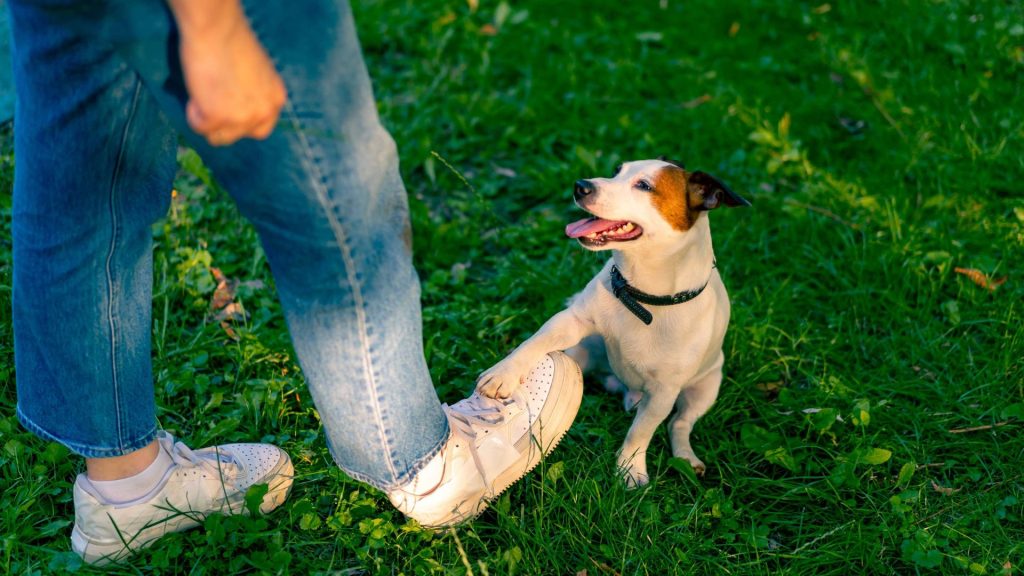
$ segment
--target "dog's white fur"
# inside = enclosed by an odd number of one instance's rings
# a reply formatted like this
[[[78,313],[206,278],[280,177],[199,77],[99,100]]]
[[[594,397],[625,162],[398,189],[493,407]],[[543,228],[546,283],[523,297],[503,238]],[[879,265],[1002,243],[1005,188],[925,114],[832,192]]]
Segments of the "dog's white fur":
[[[673,164],[656,159],[626,163],[613,178],[590,179],[595,191],[582,198],[577,195],[577,204],[595,216],[608,220],[633,222],[644,230],[640,238],[594,245],[581,244],[592,250],[613,249],[612,257],[587,286],[570,300],[568,307],[548,320],[540,329],[507,357],[478,377],[478,391],[490,397],[508,397],[529,371],[548,351],[565,350],[588,372],[608,365],[615,375],[604,380],[608,389],[625,392],[627,409],[636,404],[637,414],[617,457],[627,485],[633,488],[648,483],[646,452],[657,427],[677,408],[669,424],[673,455],[687,460],[700,475],[706,465],[695,455],[689,439],[694,424],[714,403],[721,383],[723,359],[722,346],[730,316],[730,302],[715,265],[706,205],[693,212],[686,231],[668,221],[664,207],[653,201],[653,191],[638,188],[641,179],[649,184],[657,180],[661,170],[683,170]],[[651,295],[669,295],[706,286],[703,292],[691,301],[669,306],[645,306],[653,315],[653,322],[646,326],[613,295],[609,271],[614,263],[631,286]],[[689,207],[693,205],[693,185],[683,190],[657,190],[659,194],[688,194]],[[707,194],[723,193],[707,190],[695,191]],[[683,171],[688,183],[693,174]]]

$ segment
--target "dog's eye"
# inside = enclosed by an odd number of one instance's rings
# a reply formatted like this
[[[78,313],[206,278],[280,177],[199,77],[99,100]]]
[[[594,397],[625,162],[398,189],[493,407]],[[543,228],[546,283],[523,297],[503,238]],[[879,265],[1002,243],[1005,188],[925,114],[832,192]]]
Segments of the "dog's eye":
[[[652,191],[653,189],[649,182],[642,179],[637,181],[633,186],[638,189],[643,191],[648,192]]]

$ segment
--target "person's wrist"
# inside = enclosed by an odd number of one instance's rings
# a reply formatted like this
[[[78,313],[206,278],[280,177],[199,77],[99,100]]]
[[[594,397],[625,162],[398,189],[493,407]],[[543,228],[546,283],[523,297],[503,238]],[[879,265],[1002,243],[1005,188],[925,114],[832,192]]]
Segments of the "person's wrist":
[[[174,16],[181,38],[191,42],[220,38],[228,35],[245,18],[239,0],[166,0]]]

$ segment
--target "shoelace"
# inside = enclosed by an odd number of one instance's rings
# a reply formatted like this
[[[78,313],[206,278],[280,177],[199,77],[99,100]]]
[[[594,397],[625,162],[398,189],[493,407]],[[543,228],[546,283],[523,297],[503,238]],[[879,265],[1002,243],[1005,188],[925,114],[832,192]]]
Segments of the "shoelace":
[[[475,437],[474,425],[494,426],[502,423],[506,417],[503,412],[504,408],[516,402],[515,398],[501,399],[492,399],[475,393],[453,406],[444,405],[445,411],[454,419],[469,428],[466,433],[471,437]]]
[[[214,477],[228,479],[238,467],[231,453],[219,448],[206,452],[197,453],[180,441],[174,441],[172,435],[168,434],[160,440],[169,445],[167,451],[175,465],[186,467],[197,467],[201,468]]]
[[[444,410],[449,416],[449,420],[454,432],[462,436],[465,440],[476,467],[482,478],[490,484],[491,478],[477,451],[476,442],[482,428],[492,428],[504,423],[506,419],[506,408],[519,402],[528,407],[527,403],[518,390],[508,399],[491,399],[475,393],[453,406],[443,405]]]
[[[479,430],[493,428],[504,423],[506,419],[506,408],[518,402],[530,407],[518,389],[511,398],[505,399],[491,399],[475,393],[469,397],[453,405],[443,404],[442,407],[447,416],[452,430],[453,436],[457,435],[461,441],[465,442],[479,474],[486,482],[490,482],[486,469],[476,449],[476,441],[480,435]],[[436,485],[424,491],[408,492],[418,497],[428,496],[442,485],[447,474],[447,470],[443,470]],[[443,462],[446,468],[449,464],[447,458]]]

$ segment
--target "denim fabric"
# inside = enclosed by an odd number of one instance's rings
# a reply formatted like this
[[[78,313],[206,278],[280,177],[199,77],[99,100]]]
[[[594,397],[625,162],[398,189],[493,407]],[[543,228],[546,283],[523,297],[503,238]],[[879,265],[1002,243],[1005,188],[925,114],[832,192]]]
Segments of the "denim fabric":
[[[156,431],[151,363],[152,224],[167,211],[178,135],[194,147],[256,228],[270,263],[298,357],[337,463],[352,476],[386,490],[402,483],[440,449],[449,428],[423,359],[418,281],[411,259],[408,209],[394,142],[379,121],[348,4],[340,1],[249,2],[245,8],[251,24],[285,81],[289,97],[275,132],[265,141],[244,140],[228,148],[212,148],[187,128],[184,117],[185,94],[177,56],[174,23],[162,0],[129,0],[89,3],[55,0],[10,2],[18,105],[14,127],[17,158],[14,198],[14,319],[19,419],[26,427],[87,457],[119,456],[150,443]]]

